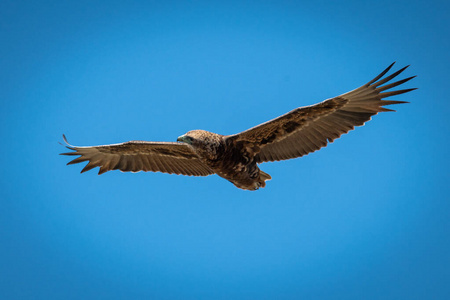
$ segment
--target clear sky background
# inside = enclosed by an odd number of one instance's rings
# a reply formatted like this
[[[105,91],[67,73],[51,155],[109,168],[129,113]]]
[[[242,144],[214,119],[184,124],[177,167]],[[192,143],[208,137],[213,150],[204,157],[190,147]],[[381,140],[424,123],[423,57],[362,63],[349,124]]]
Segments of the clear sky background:
[[[449,94],[450,4],[446,1],[13,1],[3,0],[0,5],[0,132],[1,136],[0,215],[0,299],[448,299],[450,283]],[[254,192],[240,190],[218,176],[197,178],[155,173],[123,173],[116,171],[98,176],[95,170],[79,175],[82,165],[66,166],[70,158],[59,156],[63,132],[72,144],[83,146],[124,142],[131,140],[172,141],[190,129],[203,129],[223,134],[237,133],[298,107],[313,104],[348,91],[366,83],[395,60],[397,68],[412,64],[401,77],[419,76],[404,86],[420,89],[394,98],[412,103],[395,107],[397,113],[384,113],[321,150],[300,159],[261,165],[273,178],[264,189]]]

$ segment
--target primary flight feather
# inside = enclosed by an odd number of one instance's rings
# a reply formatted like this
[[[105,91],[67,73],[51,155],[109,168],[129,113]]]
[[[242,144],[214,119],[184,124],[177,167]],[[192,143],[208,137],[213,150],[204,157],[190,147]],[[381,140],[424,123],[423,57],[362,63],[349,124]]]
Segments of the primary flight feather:
[[[99,174],[112,170],[116,170],[136,172],[141,171],[149,171],[192,176],[204,176],[216,174],[232,182],[236,187],[247,190],[256,190],[261,187],[265,187],[265,182],[272,177],[259,169],[258,164],[265,162],[284,160],[299,157],[315,151],[325,146],[330,142],[358,126],[362,125],[379,112],[393,111],[382,106],[405,103],[405,101],[384,100],[384,98],[405,93],[415,89],[389,90],[410,80],[415,76],[387,84],[407,68],[407,66],[388,76],[383,78],[395,63],[393,63],[375,78],[357,89],[314,105],[298,108],[274,119],[237,134],[226,136],[202,130],[193,130],[179,137],[176,142],[156,142],[134,141],[118,144],[87,147],[70,146],[63,135],[67,148],[74,151],[60,154],[79,156],[67,164],[73,164],[88,161],[81,173],[99,166]]]

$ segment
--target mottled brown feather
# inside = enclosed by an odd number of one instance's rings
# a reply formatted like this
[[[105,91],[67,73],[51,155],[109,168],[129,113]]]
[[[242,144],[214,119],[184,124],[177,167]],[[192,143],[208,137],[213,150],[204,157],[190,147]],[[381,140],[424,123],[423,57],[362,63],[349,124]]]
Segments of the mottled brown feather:
[[[358,126],[362,126],[366,122],[370,120],[372,116],[384,111],[393,111],[382,106],[386,105],[407,103],[403,101],[394,101],[382,100],[384,98],[408,92],[415,89],[407,89],[383,92],[411,80],[414,76],[381,86],[394,78],[404,71],[407,66],[384,78],[380,79],[392,68],[393,64],[368,83],[354,90],[334,98],[329,99],[315,105],[295,109],[281,116],[240,133],[225,137],[234,142],[244,142],[260,145],[260,151],[256,157],[257,163],[289,159],[302,156],[320,149],[337,138]]]
[[[75,152],[61,153],[63,155],[80,155],[80,157],[76,158],[68,163],[67,165],[88,161],[88,164],[82,169],[82,173],[90,170],[96,167],[100,167],[98,174],[102,174],[105,172],[118,169],[124,172],[131,172],[148,171],[179,174],[191,176],[206,176],[214,173],[208,166],[201,162],[198,157],[188,144],[180,143],[132,141],[120,144],[86,147],[70,146],[64,136],[64,140],[68,145],[65,147]]]

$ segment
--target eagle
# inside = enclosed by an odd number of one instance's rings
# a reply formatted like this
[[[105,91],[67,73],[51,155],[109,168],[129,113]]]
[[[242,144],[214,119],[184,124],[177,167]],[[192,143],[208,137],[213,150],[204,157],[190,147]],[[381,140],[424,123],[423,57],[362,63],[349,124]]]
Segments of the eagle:
[[[73,146],[68,143],[66,137],[62,135],[67,148],[73,151],[60,155],[79,156],[68,163],[68,165],[89,161],[80,173],[99,167],[99,175],[111,170],[120,170],[124,172],[150,171],[193,176],[205,176],[216,174],[232,183],[238,188],[246,190],[257,190],[265,186],[271,176],[260,169],[258,165],[262,163],[297,158],[320,149],[357,126],[361,126],[379,112],[394,111],[383,106],[408,102],[383,99],[415,90],[415,88],[396,90],[390,90],[410,80],[415,76],[390,83],[392,80],[405,70],[407,66],[385,77],[394,64],[393,63],[371,81],[354,90],[314,105],[297,108],[276,118],[239,133],[231,135],[223,135],[202,130],[192,130],[177,138],[177,142],[161,142],[133,141],[117,144],[83,147]]]

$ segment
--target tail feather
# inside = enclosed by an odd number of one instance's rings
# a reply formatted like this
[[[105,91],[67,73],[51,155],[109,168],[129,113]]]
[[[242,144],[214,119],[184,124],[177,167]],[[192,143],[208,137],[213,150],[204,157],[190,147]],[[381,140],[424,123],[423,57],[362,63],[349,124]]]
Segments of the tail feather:
[[[265,187],[266,184],[265,181],[270,180],[273,178],[268,174],[264,172],[261,169],[260,171],[260,180],[259,182],[261,187]]]

